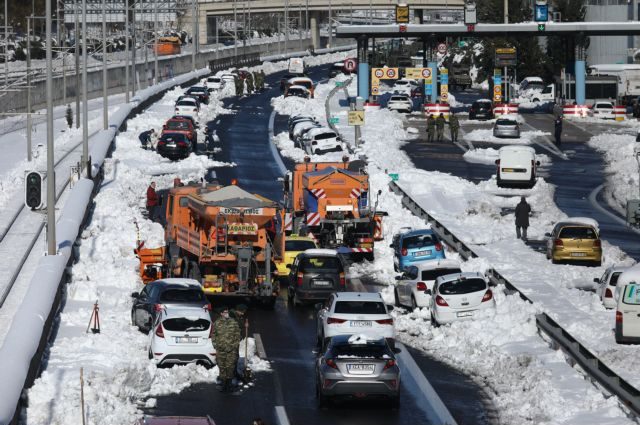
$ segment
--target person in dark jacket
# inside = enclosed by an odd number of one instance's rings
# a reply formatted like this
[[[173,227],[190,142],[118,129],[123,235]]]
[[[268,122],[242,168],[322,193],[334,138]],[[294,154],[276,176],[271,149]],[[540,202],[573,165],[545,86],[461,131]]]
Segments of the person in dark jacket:
[[[434,117],[432,113],[428,118],[427,121],[427,128],[428,142],[430,143],[434,141],[435,139],[436,126],[436,122]]]
[[[156,183],[152,181],[147,189],[146,199],[146,206],[148,213],[149,219],[154,220],[155,216],[156,209],[159,204],[159,197],[155,190],[156,186]]]
[[[151,129],[143,132],[139,135],[139,139],[141,143],[143,148],[146,149],[149,147],[152,147],[152,138],[155,134],[155,129]]]
[[[515,209],[515,220],[517,239],[527,240],[527,229],[529,226],[529,218],[531,211],[531,207],[526,201],[524,195],[520,201],[517,205]]]
[[[556,145],[560,146],[561,144],[562,127],[563,123],[562,124],[562,119],[559,115],[554,121],[554,125],[555,139]]]
[[[459,121],[457,117],[454,113],[451,113],[449,119],[449,123],[451,139],[452,142],[455,143],[458,141],[458,134],[460,126]]]
[[[443,113],[440,113],[438,117],[437,117],[435,121],[437,136],[437,140],[438,142],[442,142],[444,137],[444,129],[446,122]]]

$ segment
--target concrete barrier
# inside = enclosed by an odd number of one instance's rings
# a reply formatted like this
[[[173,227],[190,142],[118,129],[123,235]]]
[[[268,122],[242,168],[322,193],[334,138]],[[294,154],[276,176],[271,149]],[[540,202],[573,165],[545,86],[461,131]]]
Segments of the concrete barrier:
[[[444,103],[434,104],[424,104],[423,109],[426,117],[433,115],[435,119],[442,113],[446,121],[448,121],[450,113],[450,108],[449,104]]]
[[[586,105],[564,105],[562,112],[564,118],[583,118],[588,116],[589,107]]]
[[[518,113],[518,105],[516,104],[496,104],[495,103],[493,113],[494,111],[494,116],[496,117],[504,115],[517,115]]]
[[[614,113],[614,119],[617,121],[622,121],[626,119],[626,107],[624,106],[614,106],[613,115]]]

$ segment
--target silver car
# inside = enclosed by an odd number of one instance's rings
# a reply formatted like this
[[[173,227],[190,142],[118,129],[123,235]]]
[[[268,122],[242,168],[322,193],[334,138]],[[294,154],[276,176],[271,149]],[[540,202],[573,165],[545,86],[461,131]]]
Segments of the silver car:
[[[501,137],[520,138],[520,130],[518,122],[514,119],[510,118],[500,118],[495,121],[493,132],[493,137]]]
[[[318,357],[316,364],[316,394],[318,403],[320,407],[327,405],[332,399],[337,398],[361,399],[366,398],[380,398],[388,400],[396,408],[399,404],[400,378],[400,370],[396,362],[394,353],[383,338],[371,339],[363,335],[339,335],[332,338],[323,354]]]

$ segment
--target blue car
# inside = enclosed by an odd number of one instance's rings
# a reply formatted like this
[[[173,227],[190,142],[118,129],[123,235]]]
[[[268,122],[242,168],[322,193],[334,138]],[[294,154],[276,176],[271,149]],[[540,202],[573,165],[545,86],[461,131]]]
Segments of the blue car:
[[[396,234],[393,239],[391,246],[394,250],[394,269],[396,272],[404,270],[407,266],[426,261],[445,258],[444,247],[436,234],[430,229],[423,229],[419,230],[413,230],[403,233]]]

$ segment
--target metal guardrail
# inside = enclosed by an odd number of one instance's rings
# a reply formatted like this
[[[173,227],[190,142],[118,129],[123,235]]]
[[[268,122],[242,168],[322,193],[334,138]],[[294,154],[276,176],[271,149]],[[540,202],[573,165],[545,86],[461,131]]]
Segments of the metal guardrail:
[[[581,367],[592,382],[596,383],[617,397],[623,405],[627,407],[634,415],[640,416],[640,391],[618,375],[588,349],[577,340],[546,313],[536,314],[536,324],[539,334],[542,333],[550,339],[552,349],[560,349],[572,360],[567,362],[572,366],[575,362]],[[441,223],[421,207],[402,190],[397,183],[392,181],[389,186],[392,191],[402,197],[402,205],[409,209],[412,213],[430,224],[439,237],[455,250],[466,260],[479,257],[476,253],[450,231]],[[510,290],[517,294],[524,300],[533,304],[533,301],[512,284],[498,272],[494,269],[487,270],[487,275],[494,285],[503,284]]]
[[[229,57],[216,59],[209,61],[209,69],[214,73],[218,71],[226,69],[235,67],[236,68],[244,66],[254,66],[260,64],[260,53],[251,53],[247,54],[239,55],[236,57]]]

